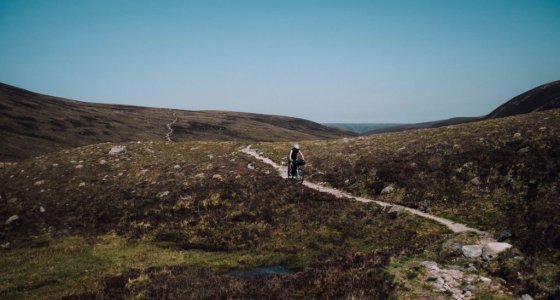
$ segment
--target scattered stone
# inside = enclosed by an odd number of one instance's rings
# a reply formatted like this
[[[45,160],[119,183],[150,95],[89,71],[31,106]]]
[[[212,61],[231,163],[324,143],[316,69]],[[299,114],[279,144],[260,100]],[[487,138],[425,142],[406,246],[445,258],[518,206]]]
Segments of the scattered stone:
[[[463,289],[464,292],[471,292],[475,290],[476,289],[475,286],[468,284],[470,285],[465,286]]]
[[[113,155],[121,153],[126,152],[126,146],[113,146],[109,152],[108,154]]]
[[[407,149],[405,148],[407,147],[402,147],[397,150],[400,152],[401,152]]]
[[[381,194],[382,195],[384,195],[392,193],[395,189],[393,185],[390,185],[382,189]]]
[[[546,127],[542,126],[544,127],[540,127],[539,129],[540,131],[544,131],[548,128]]]
[[[452,265],[448,266],[448,269],[458,271],[463,272],[466,270],[462,267],[457,265]]]
[[[150,169],[144,169],[140,171],[141,176],[142,175],[146,174],[149,170]]]
[[[253,170],[256,168],[251,164],[249,163],[247,166],[249,169]]]
[[[344,182],[346,183],[344,184],[349,184],[350,180],[348,179],[347,178]]]
[[[528,153],[530,151],[530,147],[525,147],[519,150],[518,151],[519,155],[520,154]]]
[[[99,162],[99,164],[103,165],[107,164],[107,161],[105,159],[101,159]]]
[[[9,204],[13,204],[17,202],[18,199],[14,197],[14,198],[9,199],[8,202]]]
[[[75,164],[78,162],[75,160],[71,160],[70,162],[71,164]]]
[[[268,170],[266,171],[265,172],[266,175],[270,175],[271,172]]]
[[[81,182],[79,185],[79,187],[83,187],[87,185],[86,184],[85,182]]]
[[[36,181],[34,184],[35,186],[39,186],[43,184],[44,184],[45,181],[43,180],[38,180],[40,181]]]
[[[533,297],[528,294],[525,294],[521,296],[521,300],[533,300]]]
[[[121,176],[125,173],[121,172],[120,172],[116,175]]]
[[[176,170],[181,168],[181,166],[179,165],[174,165],[174,167],[172,168],[176,169]]]
[[[162,198],[170,194],[170,193],[169,191],[165,191],[160,193],[156,196],[159,198]]]
[[[472,292],[470,291],[465,291],[463,295],[464,295],[464,299],[465,297],[466,299],[472,297]]]
[[[199,173],[195,175],[194,178],[197,179],[202,179],[206,176],[205,175],[204,173]]]
[[[508,243],[498,242],[492,242],[485,244],[482,250],[482,258],[485,260],[490,260],[494,259],[502,252],[512,247],[512,245]]]
[[[79,164],[81,165],[77,165],[76,168],[76,169],[80,169],[83,168],[83,165]]]
[[[521,139],[522,139],[522,137],[521,133],[518,132],[514,134],[513,137],[513,138],[518,140]]]
[[[473,272],[473,273],[478,271],[476,267],[472,264],[469,264],[469,266],[466,270],[466,272]]]
[[[388,212],[388,214],[391,219],[395,219],[398,215],[400,213],[404,211],[405,210],[404,207],[397,205],[392,205]]]
[[[470,183],[476,186],[480,186],[481,185],[481,181],[479,177],[476,177],[472,179],[471,178]]]
[[[43,213],[46,211],[44,207],[42,206],[40,206],[39,210],[42,214]]]
[[[222,181],[223,179],[223,177],[219,174],[214,174],[212,177],[212,179]]]
[[[9,243],[11,242],[7,242],[0,245],[0,246],[5,249],[9,248],[11,244]]]
[[[503,230],[498,233],[497,238],[498,242],[502,242],[508,239],[513,236],[512,235],[511,230],[508,229],[504,230]]]
[[[437,263],[433,261],[424,261],[420,263],[422,264],[421,265],[427,268],[437,267]]]
[[[480,245],[464,245],[462,248],[463,255],[466,257],[471,258],[477,258],[481,256],[482,254],[482,248],[484,248]]]
[[[12,215],[12,216],[8,218],[5,222],[6,226],[7,225],[19,219],[20,219],[18,215]]]
[[[490,283],[492,280],[489,278],[482,276],[480,276],[480,280],[484,283]]]
[[[57,163],[53,163],[52,165],[53,167],[57,167],[60,165]]]

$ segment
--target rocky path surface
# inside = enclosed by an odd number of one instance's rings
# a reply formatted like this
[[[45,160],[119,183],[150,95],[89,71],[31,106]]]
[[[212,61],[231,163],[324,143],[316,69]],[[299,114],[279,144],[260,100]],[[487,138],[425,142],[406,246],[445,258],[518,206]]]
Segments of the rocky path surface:
[[[172,126],[177,122],[178,118],[176,115],[176,114],[173,110],[172,112],[174,119],[171,123],[166,124],[167,129],[169,130],[165,137],[169,142],[173,142],[172,141],[171,137],[170,137],[174,130],[173,130]]]
[[[356,200],[362,202],[373,202],[383,207],[394,207],[397,209],[404,210],[416,215],[433,220],[448,227],[452,231],[455,233],[465,232],[469,231],[477,233],[481,235],[487,235],[487,233],[467,226],[463,224],[454,222],[450,220],[422,212],[418,210],[402,206],[399,206],[384,202],[355,196],[340,190],[320,185],[312,182],[304,181],[303,185],[318,191],[331,194],[337,197],[344,197]],[[282,178],[287,178],[287,174],[286,167],[278,165],[270,159],[261,155],[251,148],[251,145],[249,145],[240,151],[254,157],[257,159],[274,167]]]

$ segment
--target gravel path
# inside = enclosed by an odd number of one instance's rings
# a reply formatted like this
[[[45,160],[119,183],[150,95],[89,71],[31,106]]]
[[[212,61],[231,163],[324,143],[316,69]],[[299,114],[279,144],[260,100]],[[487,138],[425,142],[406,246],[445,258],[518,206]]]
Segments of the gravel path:
[[[173,131],[172,125],[176,123],[178,119],[175,112],[173,111],[172,115],[173,113],[174,120],[170,123],[166,124],[167,129],[169,130],[165,137],[169,142],[173,142],[172,141],[171,137],[170,137],[174,130]]]
[[[487,235],[487,233],[467,226],[463,224],[454,222],[450,220],[419,211],[411,208],[400,206],[403,209],[413,214],[426,218],[431,219],[446,226],[452,231],[456,233],[471,231],[483,235]],[[337,189],[326,187],[306,181],[304,181],[303,185],[321,192],[328,193],[338,197],[344,197],[363,202],[373,202],[383,207],[394,206],[393,204],[361,197],[357,197],[343,191]],[[282,178],[287,178],[287,171],[285,166],[281,166],[277,164],[270,159],[259,154],[255,150],[251,149],[251,145],[248,146],[240,151],[252,156],[261,161],[274,167]]]

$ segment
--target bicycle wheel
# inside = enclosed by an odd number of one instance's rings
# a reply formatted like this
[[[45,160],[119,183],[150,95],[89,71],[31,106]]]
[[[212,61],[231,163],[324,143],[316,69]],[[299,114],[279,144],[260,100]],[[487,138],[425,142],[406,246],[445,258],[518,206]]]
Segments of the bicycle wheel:
[[[297,182],[299,183],[303,183],[304,177],[304,171],[302,167],[298,167],[297,170]]]

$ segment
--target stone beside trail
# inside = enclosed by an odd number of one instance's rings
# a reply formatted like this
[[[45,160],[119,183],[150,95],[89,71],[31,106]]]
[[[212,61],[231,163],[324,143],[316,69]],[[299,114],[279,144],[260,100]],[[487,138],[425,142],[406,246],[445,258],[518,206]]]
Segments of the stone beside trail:
[[[482,235],[488,235],[486,232],[473,228],[467,226],[463,224],[454,222],[450,220],[419,211],[408,207],[402,207],[403,210],[416,215],[433,220],[448,227],[452,232],[457,233],[470,231]],[[383,207],[392,207],[393,204],[361,197],[357,197],[342,191],[306,181],[303,184],[308,187],[318,191],[331,194],[337,197],[344,197],[356,200],[362,202],[373,202]],[[255,151],[251,149],[251,145],[249,145],[240,151],[274,167],[282,178],[287,178],[285,167],[278,165],[270,159],[259,154]]]

